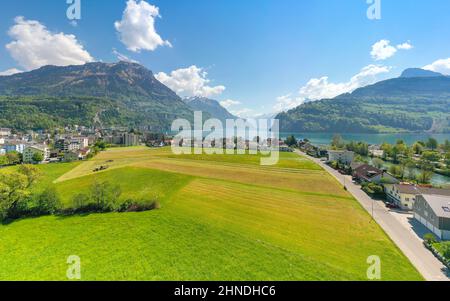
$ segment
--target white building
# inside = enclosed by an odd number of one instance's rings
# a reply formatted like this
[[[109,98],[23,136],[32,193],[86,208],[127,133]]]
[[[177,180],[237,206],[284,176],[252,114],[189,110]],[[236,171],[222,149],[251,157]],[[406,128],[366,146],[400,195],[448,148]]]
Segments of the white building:
[[[397,205],[403,210],[413,210],[415,201],[416,201],[418,196],[427,194],[430,195],[438,195],[450,197],[450,190],[448,189],[431,188],[408,184],[384,184],[385,190],[387,197],[388,201],[392,202]]]
[[[23,162],[26,163],[42,163],[40,162],[34,162],[33,158],[34,154],[39,153],[43,156],[43,161],[47,161],[50,157],[50,150],[47,146],[43,145],[31,145],[26,147],[25,148],[23,154]]]
[[[349,165],[353,162],[355,155],[356,154],[352,151],[342,150],[329,150],[328,153],[328,160],[331,162],[335,161],[344,164]]]
[[[426,195],[419,195],[414,205],[414,218],[426,227],[437,236],[440,240],[450,240],[450,196]]]
[[[0,136],[10,136],[11,134],[11,129],[7,128],[0,128]]]

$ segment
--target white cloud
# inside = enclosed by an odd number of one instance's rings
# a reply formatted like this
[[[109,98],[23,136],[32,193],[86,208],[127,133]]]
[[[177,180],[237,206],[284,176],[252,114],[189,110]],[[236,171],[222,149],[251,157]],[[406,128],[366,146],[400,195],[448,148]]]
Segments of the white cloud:
[[[414,47],[408,42],[407,42],[397,45],[397,49],[402,50],[410,50]]]
[[[83,47],[78,41],[74,35],[59,33],[53,33],[47,30],[45,26],[38,21],[26,20],[22,17],[15,17],[16,24],[10,28],[8,34],[14,40],[6,45],[6,47],[10,54],[17,62],[22,67],[27,70],[32,70],[47,65],[65,66],[70,65],[79,65],[93,61],[92,57]]]
[[[372,48],[371,54],[372,58],[378,61],[381,60],[385,60],[393,56],[394,56],[397,51],[398,50],[394,47],[390,45],[390,41],[386,40],[380,40],[373,45]]]
[[[240,105],[241,103],[241,102],[229,99],[223,101],[222,102],[221,100],[220,105],[223,107],[227,109],[233,106]]]
[[[170,75],[163,72],[162,71],[154,76],[161,82],[173,90],[181,96],[188,97],[200,96],[203,97],[208,97],[221,94],[226,89],[223,85],[213,86],[209,86],[210,81],[207,77],[207,72],[194,65],[184,69],[179,69],[171,72]]]
[[[6,70],[2,72],[0,72],[0,76],[8,76],[24,72],[20,70],[15,68],[11,68],[11,69]]]
[[[155,25],[155,19],[159,17],[159,8],[150,4],[145,1],[136,2],[135,0],[128,0],[127,5],[122,17],[122,21],[116,21],[114,25],[119,35],[121,41],[130,51],[139,52],[142,50],[154,51],[158,46],[167,46],[172,47],[171,43],[162,39],[160,35],[156,32]]]
[[[119,52],[115,49],[113,49],[113,53],[117,58],[120,62],[121,61],[132,63],[136,63],[139,64],[139,62],[130,58],[127,56]]]
[[[375,83],[377,80],[377,75],[390,72],[390,67],[375,65],[369,65],[361,69],[359,73],[352,77],[348,82],[336,83],[329,82],[329,78],[326,76],[319,78],[313,78],[304,86],[300,88],[298,95],[294,96],[290,94],[278,97],[274,109],[277,112],[289,110],[294,108],[308,101],[333,98],[339,95],[352,92],[357,89],[364,86]]]
[[[423,69],[432,71],[437,72],[448,75],[450,74],[450,58],[446,58],[448,59],[440,59],[424,67],[423,68]]]
[[[372,45],[371,57],[376,61],[385,60],[392,57],[396,54],[398,50],[409,50],[413,48],[409,41],[398,45],[395,47],[391,45],[389,40],[381,40]]]

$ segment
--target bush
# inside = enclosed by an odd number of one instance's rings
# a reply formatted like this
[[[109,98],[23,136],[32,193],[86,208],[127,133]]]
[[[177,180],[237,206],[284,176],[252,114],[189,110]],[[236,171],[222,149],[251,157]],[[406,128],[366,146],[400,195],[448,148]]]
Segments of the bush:
[[[362,190],[368,194],[371,195],[378,196],[382,196],[385,194],[384,191],[383,186],[375,184],[376,183],[364,183],[362,186]]]
[[[162,208],[161,207],[159,201],[147,202],[137,202],[132,200],[128,200],[119,206],[119,207],[117,211],[120,212],[140,212],[149,211]]]
[[[54,214],[60,209],[61,205],[60,199],[55,189],[53,188],[46,188],[42,193],[37,196],[36,205],[33,209],[33,214],[38,215],[45,215]]]
[[[429,245],[433,245],[431,244],[437,243],[437,239],[435,235],[432,233],[428,233],[424,235],[424,241]]]

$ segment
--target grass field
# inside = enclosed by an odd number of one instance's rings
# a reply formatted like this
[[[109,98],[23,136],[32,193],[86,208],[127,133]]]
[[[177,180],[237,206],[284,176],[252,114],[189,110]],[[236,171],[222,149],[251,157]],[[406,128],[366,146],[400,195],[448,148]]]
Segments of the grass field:
[[[95,178],[122,185],[122,199],[156,197],[161,201],[162,209],[141,213],[117,213],[67,217],[46,217],[22,220],[0,227],[0,280],[66,280],[67,256],[76,255],[81,258],[82,280],[366,280],[367,258],[372,255],[380,256],[382,263],[382,280],[422,280],[421,276],[356,201],[330,176],[313,163],[294,154],[283,154],[278,165],[273,167],[262,167],[257,164],[258,159],[249,155],[235,156],[173,156],[168,149],[127,148],[108,150],[91,161],[64,165],[48,165],[42,168],[44,176],[38,186],[54,185],[67,206],[72,196],[87,189]],[[105,164],[110,167],[105,171],[94,173],[92,169]]]

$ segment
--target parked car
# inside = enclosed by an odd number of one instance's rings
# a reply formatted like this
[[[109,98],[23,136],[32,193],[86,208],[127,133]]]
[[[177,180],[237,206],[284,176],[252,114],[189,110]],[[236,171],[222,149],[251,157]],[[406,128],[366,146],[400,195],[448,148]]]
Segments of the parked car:
[[[401,208],[397,205],[393,203],[388,202],[387,204],[386,202],[386,207],[390,209],[397,209]]]

